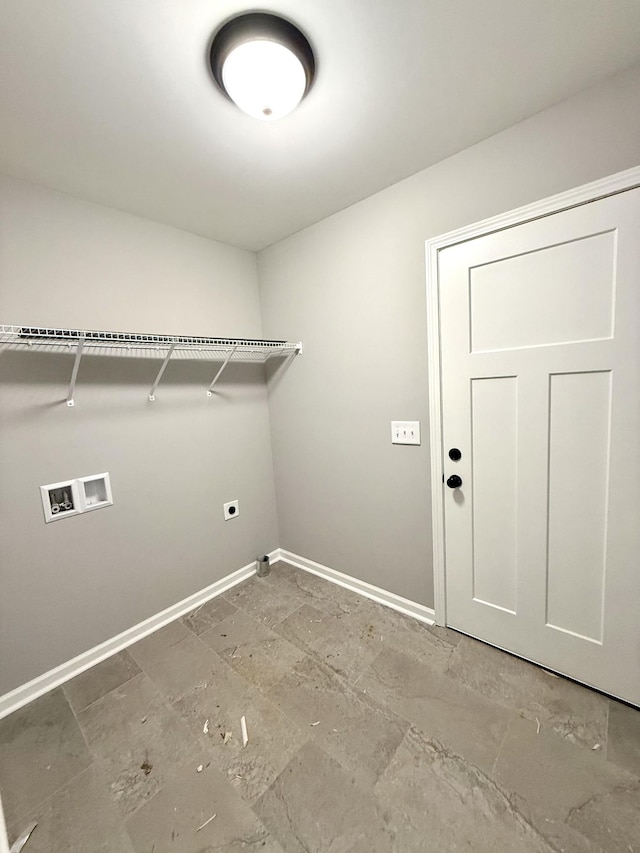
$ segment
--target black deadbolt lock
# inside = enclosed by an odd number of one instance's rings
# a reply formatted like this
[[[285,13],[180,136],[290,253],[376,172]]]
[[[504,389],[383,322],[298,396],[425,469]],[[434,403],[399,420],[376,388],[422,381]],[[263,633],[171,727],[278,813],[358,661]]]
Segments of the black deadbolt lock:
[[[462,484],[462,480],[460,476],[456,475],[452,475],[447,479],[446,483],[449,488],[454,489],[459,488]]]
[[[453,461],[458,461],[460,460],[462,455],[461,451],[457,448],[451,448],[449,451],[449,458]]]

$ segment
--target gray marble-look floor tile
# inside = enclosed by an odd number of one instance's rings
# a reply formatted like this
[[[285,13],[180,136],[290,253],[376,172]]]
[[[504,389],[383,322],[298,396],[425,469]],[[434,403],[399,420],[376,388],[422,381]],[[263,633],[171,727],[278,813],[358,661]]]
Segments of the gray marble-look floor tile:
[[[518,811],[510,799],[483,773],[420,732],[411,729],[375,788],[375,794],[382,803],[389,804],[386,816],[389,825],[397,830],[396,845],[389,850],[482,851],[497,853],[552,853],[552,848]]]
[[[234,613],[236,609],[223,595],[219,595],[198,607],[182,618],[182,621],[194,634],[199,635]]]
[[[233,852],[251,849],[260,850],[266,853],[281,853],[281,848],[251,809],[212,766],[206,766],[206,755],[200,755],[198,761],[203,768],[200,774],[192,764],[177,768],[163,789],[139,810],[126,824],[137,853],[205,853],[209,851]]]
[[[327,613],[318,609],[307,603],[303,605],[279,623],[273,626],[274,631],[308,654],[314,655],[313,644],[324,635],[325,629],[320,627],[324,621],[331,618]]]
[[[77,712],[82,710],[95,701],[140,673],[140,668],[128,652],[125,650],[106,659],[82,673],[65,684],[63,689],[72,708]]]
[[[554,852],[559,851],[563,853],[604,853],[601,847],[565,822],[542,817],[536,812],[531,813],[525,801],[512,794],[510,798],[532,826],[545,840],[550,845]]]
[[[18,710],[0,721],[0,787],[6,822],[12,823],[24,816],[45,799],[91,765],[91,758],[73,713],[61,688],[57,688]]]
[[[280,842],[286,853],[368,853],[388,853],[393,850],[393,839],[387,828],[374,798],[353,781],[353,777],[315,744],[307,744],[296,755],[265,794],[255,803],[254,808],[267,827]]]
[[[607,758],[632,773],[640,777],[640,710],[623,704],[614,700],[610,700],[608,724],[607,753]]]
[[[291,579],[301,572],[301,570],[283,560],[279,560],[271,563],[269,573],[266,577],[259,579],[267,583],[276,585]]]
[[[360,783],[371,787],[388,764],[407,730],[408,724],[356,689],[330,669],[312,658],[307,657],[294,665],[291,671],[272,688],[268,695],[291,718],[313,736],[315,742],[344,766],[349,768]]]
[[[228,666],[226,671],[217,676],[215,683],[203,689],[196,689],[182,698],[174,707],[208,755],[214,767],[220,770],[245,800],[254,801],[267,789],[295,753],[312,736],[309,728],[298,726],[256,688]],[[245,716],[248,733],[248,745],[243,747],[241,729],[241,716]]]
[[[230,602],[237,608],[241,609],[253,618],[268,627],[272,627],[296,610],[303,604],[304,600],[291,585],[287,583],[273,584],[265,583],[264,579],[254,578],[237,586],[225,593],[225,599]]]
[[[509,711],[442,674],[393,649],[384,649],[363,674],[356,685],[430,736],[487,773],[491,772],[511,716]]]
[[[568,818],[568,823],[594,842],[605,853],[638,853],[640,849],[640,782],[628,787],[622,787],[608,793],[596,796],[571,812]]]
[[[172,703],[197,686],[203,687],[215,680],[217,674],[227,666],[216,653],[203,643],[178,619],[130,647],[131,654],[146,673],[167,698]]]
[[[124,815],[130,815],[159,791],[175,765],[193,759],[197,752],[197,744],[186,726],[145,674],[141,674],[94,703],[77,716],[92,754],[105,778],[112,797]]]
[[[640,730],[640,712],[618,703],[608,699],[450,630],[426,626],[313,575],[280,563],[281,575],[251,581],[233,590],[137,644],[129,651],[111,658],[64,686],[91,749],[90,755],[61,688],[0,722],[0,786],[14,838],[31,819],[40,823],[30,842],[35,853],[132,853],[122,815],[135,838],[135,853],[263,850],[267,853],[417,853],[451,851],[541,853],[640,853]],[[249,744],[242,748],[239,717],[247,719]],[[215,812],[217,816],[206,828],[195,830]]]
[[[572,742],[591,748],[598,744],[603,748],[606,741],[608,699],[594,691],[547,672],[543,669],[481,642],[464,637],[457,647],[446,673],[474,690],[530,719],[552,729]]]
[[[115,806],[108,796],[103,780],[94,767],[89,767],[29,813],[29,821],[37,821],[37,826],[30,837],[24,853],[96,853],[135,853]],[[10,843],[25,829],[26,821],[9,828]]]
[[[350,681],[355,682],[360,676],[364,668],[369,665],[383,647],[383,638],[372,621],[355,609],[351,612],[330,613],[305,604],[276,626],[274,630],[310,655],[316,658]]]
[[[499,784],[523,797],[531,809],[539,813],[546,820],[566,820],[569,813],[595,796],[606,793],[620,786],[629,786],[638,780],[622,769],[607,761],[601,751],[586,750],[548,729],[538,728],[537,724],[519,717],[513,717],[496,763],[494,777]]]
[[[261,690],[268,691],[290,668],[295,662],[303,657],[304,652],[262,624],[254,620],[241,610],[201,635],[200,639],[221,656],[223,660]]]
[[[325,580],[314,574],[300,570],[288,580],[307,603],[324,612],[336,615],[352,613],[359,607],[364,598],[339,585]]]
[[[363,599],[357,610],[356,621],[366,620],[367,626],[371,625],[380,636],[383,646],[390,646],[419,661],[439,670],[444,671],[449,664],[453,652],[463,636],[451,629],[428,625],[404,614],[370,600]]]

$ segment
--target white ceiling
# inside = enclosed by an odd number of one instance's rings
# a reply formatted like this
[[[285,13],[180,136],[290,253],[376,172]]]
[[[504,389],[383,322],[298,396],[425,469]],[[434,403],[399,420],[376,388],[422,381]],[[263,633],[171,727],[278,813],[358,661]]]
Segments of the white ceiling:
[[[59,190],[242,247],[258,249],[280,239],[639,61],[640,57],[640,2],[636,0],[273,0],[264,8],[290,18],[306,32],[316,51],[319,75],[309,96],[292,116],[271,124],[249,119],[222,97],[212,82],[206,60],[211,33],[229,16],[253,8],[235,0],[4,0],[0,17],[0,170]]]

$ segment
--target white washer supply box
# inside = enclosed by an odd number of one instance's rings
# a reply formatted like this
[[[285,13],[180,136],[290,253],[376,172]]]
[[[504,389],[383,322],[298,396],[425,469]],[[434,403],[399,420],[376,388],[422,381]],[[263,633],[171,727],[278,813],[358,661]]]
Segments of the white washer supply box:
[[[104,473],[46,485],[40,487],[42,502],[46,523],[112,505],[113,501],[109,473]]]

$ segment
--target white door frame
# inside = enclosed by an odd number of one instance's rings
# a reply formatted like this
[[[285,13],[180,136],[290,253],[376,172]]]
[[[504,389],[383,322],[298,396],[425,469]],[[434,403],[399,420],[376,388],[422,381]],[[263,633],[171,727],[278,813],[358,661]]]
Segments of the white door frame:
[[[640,166],[611,176],[450,232],[426,241],[427,315],[431,474],[434,596],[435,622],[439,625],[446,625],[445,548],[444,525],[444,490],[443,486],[444,456],[442,441],[440,314],[438,259],[440,251],[451,246],[631,189],[640,187]]]

